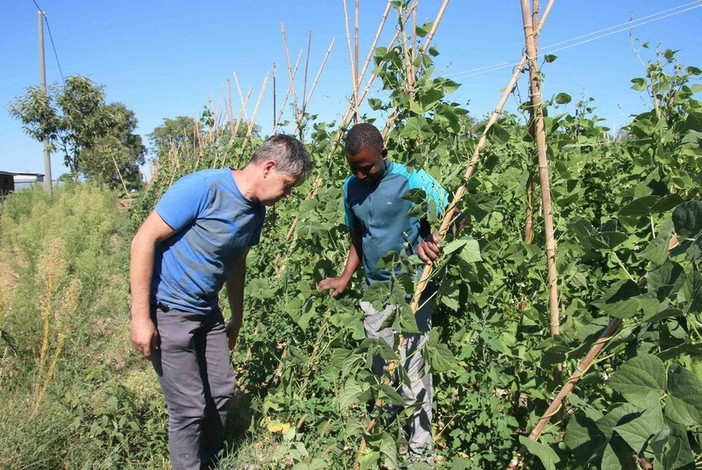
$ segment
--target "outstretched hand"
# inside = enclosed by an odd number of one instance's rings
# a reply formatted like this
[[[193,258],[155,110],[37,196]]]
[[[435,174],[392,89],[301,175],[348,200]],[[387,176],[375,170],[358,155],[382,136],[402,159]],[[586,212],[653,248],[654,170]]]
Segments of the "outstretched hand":
[[[337,298],[344,293],[348,285],[348,281],[346,281],[341,277],[336,277],[332,278],[327,278],[321,281],[318,285],[318,289],[322,291],[328,290],[332,290],[331,295],[333,298]]]
[[[441,254],[441,246],[440,239],[437,233],[432,233],[417,245],[417,253],[420,259],[430,266]]]

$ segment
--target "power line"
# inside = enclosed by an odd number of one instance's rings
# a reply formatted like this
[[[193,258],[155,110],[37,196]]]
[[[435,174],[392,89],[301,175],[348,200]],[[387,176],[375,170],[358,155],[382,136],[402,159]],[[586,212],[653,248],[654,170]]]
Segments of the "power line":
[[[41,13],[43,18],[46,25],[52,47],[59,71],[61,77],[62,83],[65,83],[65,80],[60,62],[51,31],[48,19],[43,9],[39,6],[35,0],[31,0],[35,6]]]
[[[702,0],[697,0],[670,9],[661,11],[657,13],[645,16],[629,22],[623,23],[552,44],[541,48],[541,55],[545,52],[554,53],[590,42],[612,35],[658,21],[702,7]],[[484,74],[503,69],[517,66],[521,62],[518,61],[514,62],[504,62],[488,66],[484,66],[448,74],[450,77],[461,77],[466,78]],[[582,41],[559,48],[554,48],[555,46],[590,37]],[[593,37],[590,36],[607,31],[610,32]],[[648,21],[641,21],[652,17],[656,17]],[[665,15],[665,14],[675,10],[679,10],[672,13]],[[616,28],[621,28],[614,31],[610,31]]]

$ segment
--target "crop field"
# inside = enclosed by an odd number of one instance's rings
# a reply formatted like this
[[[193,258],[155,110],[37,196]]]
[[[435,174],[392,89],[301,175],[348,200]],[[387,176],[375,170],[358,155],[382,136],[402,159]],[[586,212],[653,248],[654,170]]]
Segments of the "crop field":
[[[355,115],[353,102],[342,122],[321,122],[301,106],[286,131],[301,137],[317,164],[311,176],[286,200],[268,210],[261,243],[249,254],[243,328],[232,358],[239,383],[227,441],[230,450],[218,469],[401,468],[404,424],[413,408],[394,416],[373,403],[404,405],[397,391],[374,375],[369,364],[376,353],[395,360],[398,352],[365,338],[358,301],[402,305],[392,322],[399,334],[413,332],[418,259],[388,254],[387,263],[401,263],[408,274],[366,289],[361,275],[339,300],[317,289],[318,282],[341,271],[348,250],[341,186],[349,171],[343,153],[343,133],[355,120],[366,121],[382,114],[389,158],[428,171],[447,188],[467,220],[463,231],[444,230],[442,259],[427,274],[438,288],[433,300],[437,306],[429,341],[422,352],[434,377],[434,438],[438,469],[530,468],[689,469],[702,467],[702,104],[697,98],[702,70],[678,63],[674,50],[660,50],[632,84],[651,105],[615,135],[600,124],[592,99],[576,100],[564,91],[534,102],[539,83],[538,64],[528,63],[532,93],[517,113],[495,113],[492,119],[475,117],[450,99],[459,84],[435,74],[429,24],[415,29],[421,46],[410,50],[411,40],[373,50],[372,62],[383,93],[368,99],[368,115]],[[220,123],[209,110],[202,115],[197,145],[176,145],[158,157],[153,177],[126,209],[118,206],[118,192],[89,184],[66,185],[49,195],[41,190],[20,191],[4,199],[0,219],[0,468],[168,468],[165,405],[149,363],[136,355],[129,343],[128,245],[136,229],[166,189],[178,178],[197,169],[243,165],[262,140],[251,133],[228,132],[235,122]],[[444,217],[432,217],[420,194],[407,194],[434,226],[448,226]]]

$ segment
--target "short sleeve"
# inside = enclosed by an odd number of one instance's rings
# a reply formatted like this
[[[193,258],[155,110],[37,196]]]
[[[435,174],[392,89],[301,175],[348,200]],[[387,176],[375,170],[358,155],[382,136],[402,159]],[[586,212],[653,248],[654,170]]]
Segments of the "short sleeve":
[[[439,216],[443,210],[447,207],[449,203],[447,191],[442,187],[436,179],[424,170],[417,170],[410,174],[409,183],[411,189],[420,188],[426,193],[428,203],[434,201],[436,209],[436,215]]]
[[[177,181],[169,188],[156,205],[155,210],[166,223],[177,232],[188,226],[192,221],[196,220],[201,212],[206,208],[209,201],[209,186],[202,177],[195,172],[182,178]]]
[[[352,213],[350,207],[348,200],[348,188],[349,182],[351,178],[350,177],[345,180],[343,187],[343,198],[345,214],[345,225],[350,228],[354,228],[354,218]]]
[[[261,236],[263,226],[265,218],[265,208],[261,206],[261,211],[257,216],[260,220],[256,229],[252,234],[250,238],[248,246],[251,247],[259,244]]]

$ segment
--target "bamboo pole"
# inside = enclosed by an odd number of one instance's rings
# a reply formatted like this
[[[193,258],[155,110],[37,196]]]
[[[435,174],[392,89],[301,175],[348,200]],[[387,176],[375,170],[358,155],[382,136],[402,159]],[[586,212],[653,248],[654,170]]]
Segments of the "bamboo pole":
[[[521,6],[524,25],[524,29],[530,76],[530,90],[532,106],[531,113],[534,124],[535,138],[537,146],[543,215],[544,219],[546,240],[546,251],[548,271],[550,326],[551,337],[559,334],[560,330],[558,299],[558,273],[556,263],[556,251],[548,163],[546,138],[542,104],[541,83],[537,60],[537,54],[535,38],[537,34],[532,23],[532,16],[530,10],[529,0],[521,0]]]
[[[248,91],[245,99],[240,95],[242,106],[235,125],[233,133],[232,139],[235,139],[235,137],[241,124],[244,120],[246,115],[246,109],[252,93],[253,91],[253,87],[250,87]]]
[[[273,91],[273,122],[272,133],[275,134],[277,133],[277,80],[276,65],[273,61],[273,68],[272,73],[273,85],[272,83],[273,88],[272,93]]]
[[[261,103],[263,99],[269,78],[267,73],[264,78],[264,79],[254,111],[253,115],[248,127],[246,136],[245,141],[251,137],[255,124],[260,107]]]
[[[487,141],[487,133],[494,124],[501,113],[507,100],[515,86],[527,60],[527,55],[524,54],[520,62],[515,69],[513,75],[490,118],[486,124],[483,132],[479,140],[464,176],[464,183],[457,190],[451,203],[447,208],[438,233],[441,239],[444,237],[451,223],[452,217],[445,214],[452,214],[465,193],[467,188],[467,184],[470,179],[481,156],[480,152]],[[413,297],[412,305],[413,311],[416,311],[419,305],[419,300],[427,284],[433,269],[432,265],[429,265],[424,268],[422,277],[415,287],[415,293]],[[547,7],[537,29],[540,32],[544,25],[552,6],[555,0],[549,0]]]
[[[428,51],[432,40],[447,8],[450,0],[444,0],[432,25],[432,27],[428,35],[421,48],[421,53],[424,54]],[[391,130],[398,115],[398,108],[395,107],[382,132],[381,132],[384,140]],[[412,75],[414,75],[414,70]]]
[[[294,84],[295,75],[292,70],[290,59],[289,50],[286,36],[284,23],[281,22],[281,31],[286,58],[287,65],[288,69],[289,78],[291,82],[291,89],[293,100],[293,111],[297,122],[300,119],[299,112],[297,94]],[[298,61],[299,64],[299,58]]]
[[[335,36],[332,39],[315,78],[310,89],[310,90],[305,99],[303,110],[303,113],[309,103],[314,93],[316,86],[326,64],[327,60],[334,45],[335,41]]]
[[[621,323],[621,319],[616,318],[611,320],[607,327],[603,331],[598,339],[581,362],[549,406],[537,423],[529,435],[528,438],[536,442],[553,415],[555,415],[561,407],[564,399],[568,396],[575,386],[592,364],[594,360],[611,339],[613,334],[617,330]],[[509,463],[507,470],[514,470],[519,466],[520,460],[519,454]]]
[[[293,80],[290,80],[288,86],[285,97],[278,113],[278,117],[277,118],[279,122],[282,120],[283,113],[288,100],[293,91],[293,89],[295,86],[294,79],[296,76],[299,65],[302,55],[302,51],[299,52],[293,71]]]
[[[354,58],[354,52],[352,44],[351,37],[348,14],[348,8],[346,0],[342,0],[344,12],[345,31],[346,35],[347,45],[349,55],[350,69],[352,77],[352,96],[351,101],[353,112],[353,119],[357,124],[359,119],[358,114],[358,89],[359,87],[357,81],[356,66]]]
[[[302,103],[302,112],[304,115],[304,109],[306,104],[307,86],[309,65],[309,61],[311,52],[312,31],[310,30],[308,34],[308,42],[304,74],[303,84]]]

